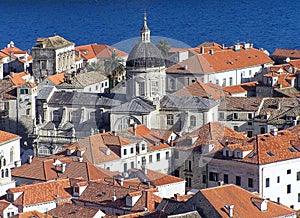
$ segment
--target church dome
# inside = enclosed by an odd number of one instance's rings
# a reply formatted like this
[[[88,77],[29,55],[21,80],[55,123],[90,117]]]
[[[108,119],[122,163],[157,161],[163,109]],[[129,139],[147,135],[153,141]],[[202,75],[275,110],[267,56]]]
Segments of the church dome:
[[[141,42],[134,46],[134,47],[129,54],[126,64],[127,67],[158,67],[163,66],[165,65],[163,56],[162,55],[160,51],[153,43],[141,41]]]
[[[150,40],[150,30],[147,25],[147,19],[145,14],[144,19],[144,24],[141,30],[141,41],[137,44],[134,47],[129,54],[126,64],[127,67],[134,67],[138,68],[145,67],[158,67],[165,66],[164,58],[163,57],[160,51]]]

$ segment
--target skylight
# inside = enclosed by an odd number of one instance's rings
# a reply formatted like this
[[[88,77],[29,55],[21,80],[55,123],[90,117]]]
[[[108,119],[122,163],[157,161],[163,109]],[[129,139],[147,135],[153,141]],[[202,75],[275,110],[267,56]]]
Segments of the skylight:
[[[295,151],[292,147],[288,147],[289,151],[291,152],[295,152]]]
[[[255,151],[254,153],[253,153],[248,157],[250,158],[254,158],[256,155]]]

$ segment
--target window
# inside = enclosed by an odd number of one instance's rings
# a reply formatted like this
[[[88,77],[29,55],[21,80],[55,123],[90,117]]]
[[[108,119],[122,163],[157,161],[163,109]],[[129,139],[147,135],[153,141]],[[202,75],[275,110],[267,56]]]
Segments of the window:
[[[124,172],[128,171],[127,170],[127,163],[124,163],[123,168],[124,166]]]
[[[159,84],[158,86],[158,81],[152,81],[151,84],[151,95],[153,96],[157,95],[159,90],[158,91]]]
[[[238,129],[238,126],[234,126],[233,129],[234,127],[234,131],[238,131],[239,127]]]
[[[60,112],[57,110],[53,111],[53,115],[52,113],[53,117],[53,121],[55,122],[59,122],[60,116]]]
[[[30,115],[30,109],[28,109],[30,108],[26,109],[26,115]]]
[[[270,187],[270,179],[268,178],[266,178],[266,187]]]
[[[253,178],[248,178],[248,186],[249,188],[253,188]]]
[[[239,119],[238,113],[234,113],[233,116],[234,121],[235,120]]]
[[[291,174],[291,169],[288,169],[287,172],[287,174]]]
[[[186,178],[186,187],[191,187],[192,185],[192,183],[191,178],[187,177]]]
[[[47,61],[45,60],[41,60],[40,63],[40,69],[46,69],[47,67]]]
[[[287,194],[291,193],[291,185],[289,185],[291,184],[287,185]]]
[[[153,159],[152,161],[152,155],[149,155],[149,163],[152,163]]]
[[[249,130],[248,132],[247,130],[247,137],[252,137],[253,135],[253,131]]]
[[[226,86],[226,78],[224,78],[223,81],[222,86]]]
[[[252,113],[248,113],[248,119],[251,120],[252,118]]]
[[[277,203],[280,203],[280,197],[277,197]]]
[[[179,158],[179,154],[178,150],[175,150],[174,153],[174,158],[177,159]]]
[[[206,175],[202,175],[202,183],[204,183],[204,185],[207,181],[207,176]]]
[[[176,86],[175,88],[175,80],[174,79],[170,79],[170,88],[173,90],[175,90]]]
[[[298,202],[300,202],[300,193],[298,193]]]
[[[241,186],[241,177],[240,176],[236,176],[236,185]]]
[[[291,205],[290,208],[293,209],[294,209],[294,205]]]
[[[157,153],[156,156],[157,161],[160,161],[160,153]]]
[[[28,89],[20,89],[20,94],[28,94]]]
[[[173,125],[174,119],[173,121],[174,117],[173,119],[173,114],[168,114],[167,117],[167,125]]]
[[[248,124],[248,126],[252,126],[253,124],[253,122],[249,121]]]
[[[143,82],[139,83],[138,82],[139,92],[139,96],[144,96],[145,95],[145,91],[144,84]]]
[[[280,183],[280,176],[277,176],[277,183]]]
[[[185,170],[191,172],[192,170],[192,161],[190,160],[186,160],[185,163]]]
[[[299,181],[300,179],[300,171],[298,172],[297,173],[297,181]]]
[[[132,161],[131,164],[131,168],[134,168],[134,161]]]
[[[266,132],[264,127],[261,127],[260,129],[260,133],[262,134],[266,134],[264,133]]]
[[[170,159],[169,158],[169,151],[167,151],[166,154],[166,160]]]
[[[3,162],[3,166],[6,166],[6,159],[4,157]]]
[[[190,125],[191,127],[195,127],[196,125],[196,118],[193,114],[191,117],[190,115]]]
[[[145,165],[146,163],[146,157],[142,157],[142,165]]]
[[[127,149],[124,149],[123,151],[123,155],[127,155]]]
[[[217,182],[218,180],[218,173],[212,172],[210,172],[209,175],[209,181],[213,181]]]
[[[141,150],[145,151],[144,150],[146,149],[146,145],[144,144],[142,144],[142,146]]]
[[[9,176],[9,172],[7,168],[5,171],[5,177],[8,177]]]
[[[134,148],[132,148],[134,147],[130,148],[130,153],[133,154],[134,152]]]
[[[11,163],[14,162],[14,150],[13,146],[10,150],[10,161]]]
[[[79,114],[78,111],[73,111],[71,112],[70,113],[70,122],[79,122],[80,120]]]
[[[219,115],[219,120],[224,120],[224,112],[220,112]]]
[[[231,76],[229,79],[229,86],[232,86],[233,84],[233,78]]]
[[[224,183],[227,184],[228,184],[228,174],[224,174]]]

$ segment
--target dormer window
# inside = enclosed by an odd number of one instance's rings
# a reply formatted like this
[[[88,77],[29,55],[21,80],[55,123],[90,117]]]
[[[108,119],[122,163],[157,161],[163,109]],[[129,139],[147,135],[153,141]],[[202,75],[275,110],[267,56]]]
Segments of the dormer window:
[[[21,90],[20,88],[20,94],[28,94],[28,92],[29,94],[28,89],[26,89],[22,88]]]

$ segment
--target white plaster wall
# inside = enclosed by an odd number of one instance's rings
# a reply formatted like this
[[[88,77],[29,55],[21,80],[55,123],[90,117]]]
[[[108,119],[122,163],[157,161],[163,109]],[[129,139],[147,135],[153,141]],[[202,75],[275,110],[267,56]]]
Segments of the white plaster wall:
[[[259,166],[260,183],[260,187],[259,191],[261,195],[265,198],[270,198],[270,200],[277,202],[277,198],[280,197],[280,203],[281,203],[289,207],[293,204],[295,210],[300,210],[300,202],[298,202],[298,195],[300,192],[300,180],[297,182],[297,172],[300,172],[300,158],[295,159],[277,162]],[[289,195],[287,192],[287,185],[291,184],[291,192]],[[270,186],[266,188],[266,178],[269,178],[270,182]],[[280,181],[281,182],[277,183],[277,179],[278,175],[280,177]],[[287,174],[287,170],[291,169],[291,174]],[[290,151],[285,151],[288,152]]]
[[[174,183],[173,183],[160,186],[157,186],[158,192],[154,193],[157,195],[162,198],[169,198],[174,197],[174,193],[175,194],[185,195],[185,181],[180,182]]]

